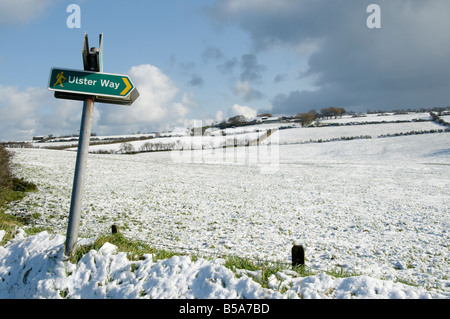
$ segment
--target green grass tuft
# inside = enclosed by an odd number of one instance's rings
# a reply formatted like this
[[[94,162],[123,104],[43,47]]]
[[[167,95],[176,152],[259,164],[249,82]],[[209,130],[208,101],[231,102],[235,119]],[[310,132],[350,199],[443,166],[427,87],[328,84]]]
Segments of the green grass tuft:
[[[162,259],[167,259],[180,254],[175,252],[154,248],[149,245],[136,240],[131,240],[127,238],[121,233],[117,233],[109,235],[100,235],[92,245],[80,246],[75,249],[70,259],[71,262],[76,263],[87,253],[91,250],[98,250],[107,242],[116,246],[117,246],[119,251],[128,253],[128,260],[142,260],[145,254],[152,254],[154,261]]]
[[[37,186],[33,183],[25,181],[22,177],[21,179],[14,177],[11,167],[11,163],[12,153],[7,150],[4,146],[0,145],[0,230],[4,230],[6,233],[2,240],[0,241],[0,245],[2,245],[14,237],[17,229],[27,224],[27,219],[10,215],[5,213],[8,204],[12,202],[22,200],[28,192],[37,190]]]

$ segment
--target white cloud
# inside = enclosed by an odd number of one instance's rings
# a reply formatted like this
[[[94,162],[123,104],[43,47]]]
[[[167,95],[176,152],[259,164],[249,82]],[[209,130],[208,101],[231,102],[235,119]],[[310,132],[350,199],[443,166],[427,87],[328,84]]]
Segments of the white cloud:
[[[255,99],[260,99],[264,96],[263,95],[259,90],[253,88],[249,81],[246,81],[238,80],[233,91],[235,95],[242,97],[244,101],[248,102],[249,101]]]
[[[215,120],[216,122],[220,122],[223,121],[224,117],[223,112],[219,110],[219,111],[216,112],[215,116]]]
[[[133,66],[128,73],[134,84],[140,94],[139,98],[135,101],[131,107],[109,108],[104,109],[102,121],[112,125],[123,124],[131,124],[154,123],[162,120],[167,115],[169,107],[178,92],[178,90],[166,75],[165,75],[157,68],[151,65],[142,65],[138,66]]]
[[[184,118],[189,112],[189,108],[188,108],[181,103],[177,102],[178,103],[173,103],[172,108],[176,115],[178,119],[184,119]]]
[[[241,81],[239,80],[236,84],[234,91],[235,94],[237,95],[244,96],[242,97],[250,96],[252,91],[252,88],[249,82],[247,81]]]
[[[257,111],[253,109],[248,106],[244,106],[236,104],[231,108],[230,113],[231,117],[238,115],[241,115],[249,119],[255,118],[257,115]]]
[[[77,133],[79,129],[82,110],[81,106],[81,102],[77,101],[62,100],[54,98],[52,93],[46,89],[30,87],[20,91],[18,87],[12,86],[0,86],[0,140],[6,141],[23,140],[30,140],[35,135],[46,135],[50,134],[59,135]],[[95,124],[99,117],[97,109],[94,113],[93,123]]]
[[[120,131],[124,133],[131,132],[138,130],[152,130],[169,129],[174,126],[184,122],[184,118],[190,111],[189,107],[196,106],[193,93],[190,92],[182,94],[181,101],[176,100],[179,90],[173,82],[158,68],[149,64],[134,66],[128,72],[135,86],[138,90],[140,94],[139,98],[129,107],[106,107],[102,108],[102,114],[100,122],[101,131]]]

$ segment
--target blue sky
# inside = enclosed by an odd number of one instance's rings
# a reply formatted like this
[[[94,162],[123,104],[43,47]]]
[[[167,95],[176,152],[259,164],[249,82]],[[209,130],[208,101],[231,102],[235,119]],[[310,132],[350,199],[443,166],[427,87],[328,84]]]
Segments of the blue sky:
[[[97,104],[92,130],[98,134],[125,134],[142,131],[170,130],[180,126],[191,126],[195,120],[207,123],[239,114],[250,116],[263,112],[291,115],[330,106],[343,107],[349,110],[412,108],[449,105],[450,93],[449,60],[450,3],[444,0],[388,2],[384,1],[337,0],[332,2],[323,0],[251,0],[247,1],[227,0],[150,0],[113,1],[99,0],[64,1],[50,0],[0,0],[0,113],[0,140],[29,139],[35,135],[57,135],[78,133],[82,102],[58,100],[46,88],[51,67],[82,69],[81,51],[84,33],[88,33],[91,46],[97,46],[99,33],[104,34],[104,72],[129,74],[142,95],[131,107]],[[369,29],[365,23],[369,15],[365,10],[370,3],[378,3],[381,8],[381,29]],[[81,28],[68,28],[66,21],[71,13],[65,11],[70,3],[81,7]]]

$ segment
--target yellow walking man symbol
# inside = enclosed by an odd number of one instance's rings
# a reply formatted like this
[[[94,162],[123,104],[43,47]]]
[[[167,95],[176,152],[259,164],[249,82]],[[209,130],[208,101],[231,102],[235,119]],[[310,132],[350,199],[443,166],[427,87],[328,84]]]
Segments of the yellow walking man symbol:
[[[55,84],[52,86],[57,86],[59,84],[62,88],[63,86],[63,81],[67,79],[67,78],[63,76],[63,72],[61,72],[57,75],[56,79],[57,77],[57,80]]]

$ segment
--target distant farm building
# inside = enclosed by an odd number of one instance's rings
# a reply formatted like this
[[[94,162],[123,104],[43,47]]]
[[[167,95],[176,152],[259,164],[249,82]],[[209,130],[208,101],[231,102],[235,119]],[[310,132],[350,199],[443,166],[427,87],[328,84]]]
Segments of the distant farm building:
[[[45,140],[45,136],[36,136],[32,138],[32,141],[35,142],[41,142]]]

